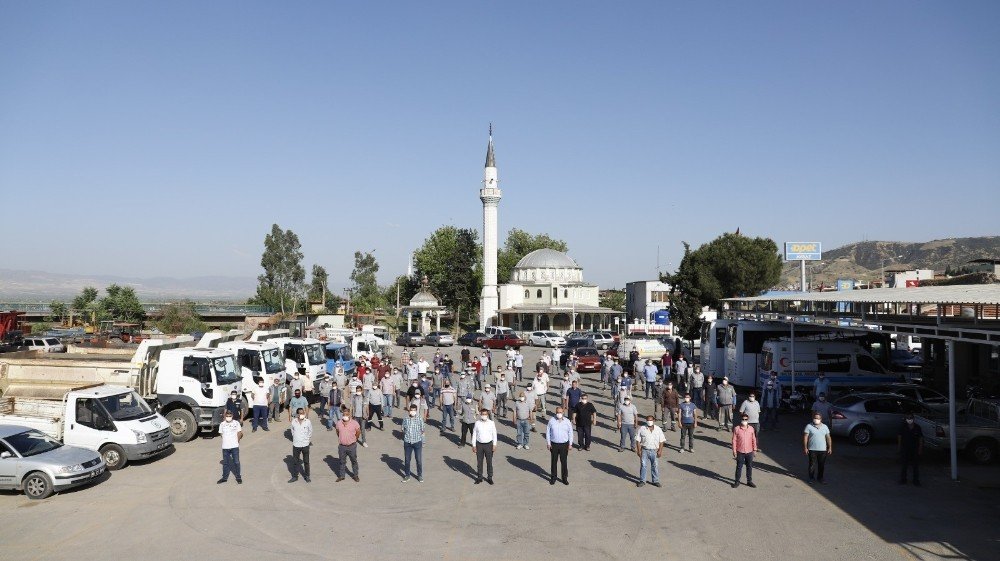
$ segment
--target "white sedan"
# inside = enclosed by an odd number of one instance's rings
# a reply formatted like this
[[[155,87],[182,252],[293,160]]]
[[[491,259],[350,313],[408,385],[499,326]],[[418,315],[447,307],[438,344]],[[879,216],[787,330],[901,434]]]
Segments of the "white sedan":
[[[563,337],[552,331],[536,331],[531,333],[528,339],[529,346],[558,347],[565,346],[566,342]]]

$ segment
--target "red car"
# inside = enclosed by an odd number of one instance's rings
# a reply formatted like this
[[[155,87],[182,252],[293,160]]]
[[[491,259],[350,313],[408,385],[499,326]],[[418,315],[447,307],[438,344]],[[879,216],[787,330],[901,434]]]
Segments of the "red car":
[[[599,353],[597,349],[592,347],[579,347],[574,350],[574,354],[577,358],[577,371],[582,372],[586,371],[593,372],[599,371],[601,367]]]
[[[519,349],[528,343],[512,333],[501,333],[489,338],[485,338],[481,341],[483,348],[494,349]]]

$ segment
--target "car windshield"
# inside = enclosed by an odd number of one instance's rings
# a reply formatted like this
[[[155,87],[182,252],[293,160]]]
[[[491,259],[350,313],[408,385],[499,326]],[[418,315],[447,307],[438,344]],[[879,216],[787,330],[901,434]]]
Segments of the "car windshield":
[[[305,354],[310,365],[314,365],[325,364],[325,359],[323,351],[320,344],[316,344],[304,345]]]
[[[549,331],[544,333],[544,336],[552,338],[557,338],[558,336],[558,334],[554,332]]]
[[[125,393],[99,398],[99,401],[115,421],[126,421],[140,418],[152,414],[151,410],[144,400],[143,400],[134,392],[127,392]]]
[[[576,351],[577,356],[581,357],[590,356],[598,356],[598,350],[591,348],[581,348]]]
[[[226,356],[213,359],[212,364],[215,371],[216,380],[219,385],[225,385],[237,382],[239,379],[235,366],[235,362],[233,356]]]
[[[284,362],[280,349],[263,349],[261,352],[265,366],[265,369],[268,374],[275,374],[284,371]]]
[[[62,444],[37,430],[32,429],[27,431],[10,436],[5,439],[7,443],[23,457],[28,457],[47,452],[59,448]]]
[[[51,339],[46,339],[46,343],[47,343],[50,345],[58,345],[60,344],[58,340],[53,338],[49,338]]]

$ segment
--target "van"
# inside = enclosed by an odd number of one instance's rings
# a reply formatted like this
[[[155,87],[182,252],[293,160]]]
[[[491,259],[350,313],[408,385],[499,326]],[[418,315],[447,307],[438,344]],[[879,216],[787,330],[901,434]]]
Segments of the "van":
[[[786,384],[791,383],[792,368],[794,365],[795,385],[811,387],[819,373],[823,373],[832,387],[849,388],[864,388],[901,381],[900,376],[890,373],[865,349],[855,341],[847,340],[824,340],[796,339],[794,343],[794,364],[791,352],[791,341],[786,338],[776,340],[768,340],[763,343],[761,353],[761,376],[777,373],[779,382]]]
[[[655,339],[640,339],[628,338],[621,341],[617,351],[619,357],[623,360],[628,360],[632,351],[638,351],[640,360],[651,360],[659,364],[663,355],[667,352],[667,348],[659,341]]]

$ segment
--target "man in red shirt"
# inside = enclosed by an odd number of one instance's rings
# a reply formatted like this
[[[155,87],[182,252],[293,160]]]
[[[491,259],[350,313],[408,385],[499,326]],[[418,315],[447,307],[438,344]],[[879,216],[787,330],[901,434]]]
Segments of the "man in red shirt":
[[[733,488],[737,488],[740,484],[741,475],[743,466],[746,465],[747,479],[747,486],[753,488],[757,487],[752,481],[752,464],[755,452],[759,451],[757,442],[756,433],[753,428],[749,424],[749,415],[743,414],[739,425],[734,429],[732,439],[732,447],[734,460],[737,462]]]

